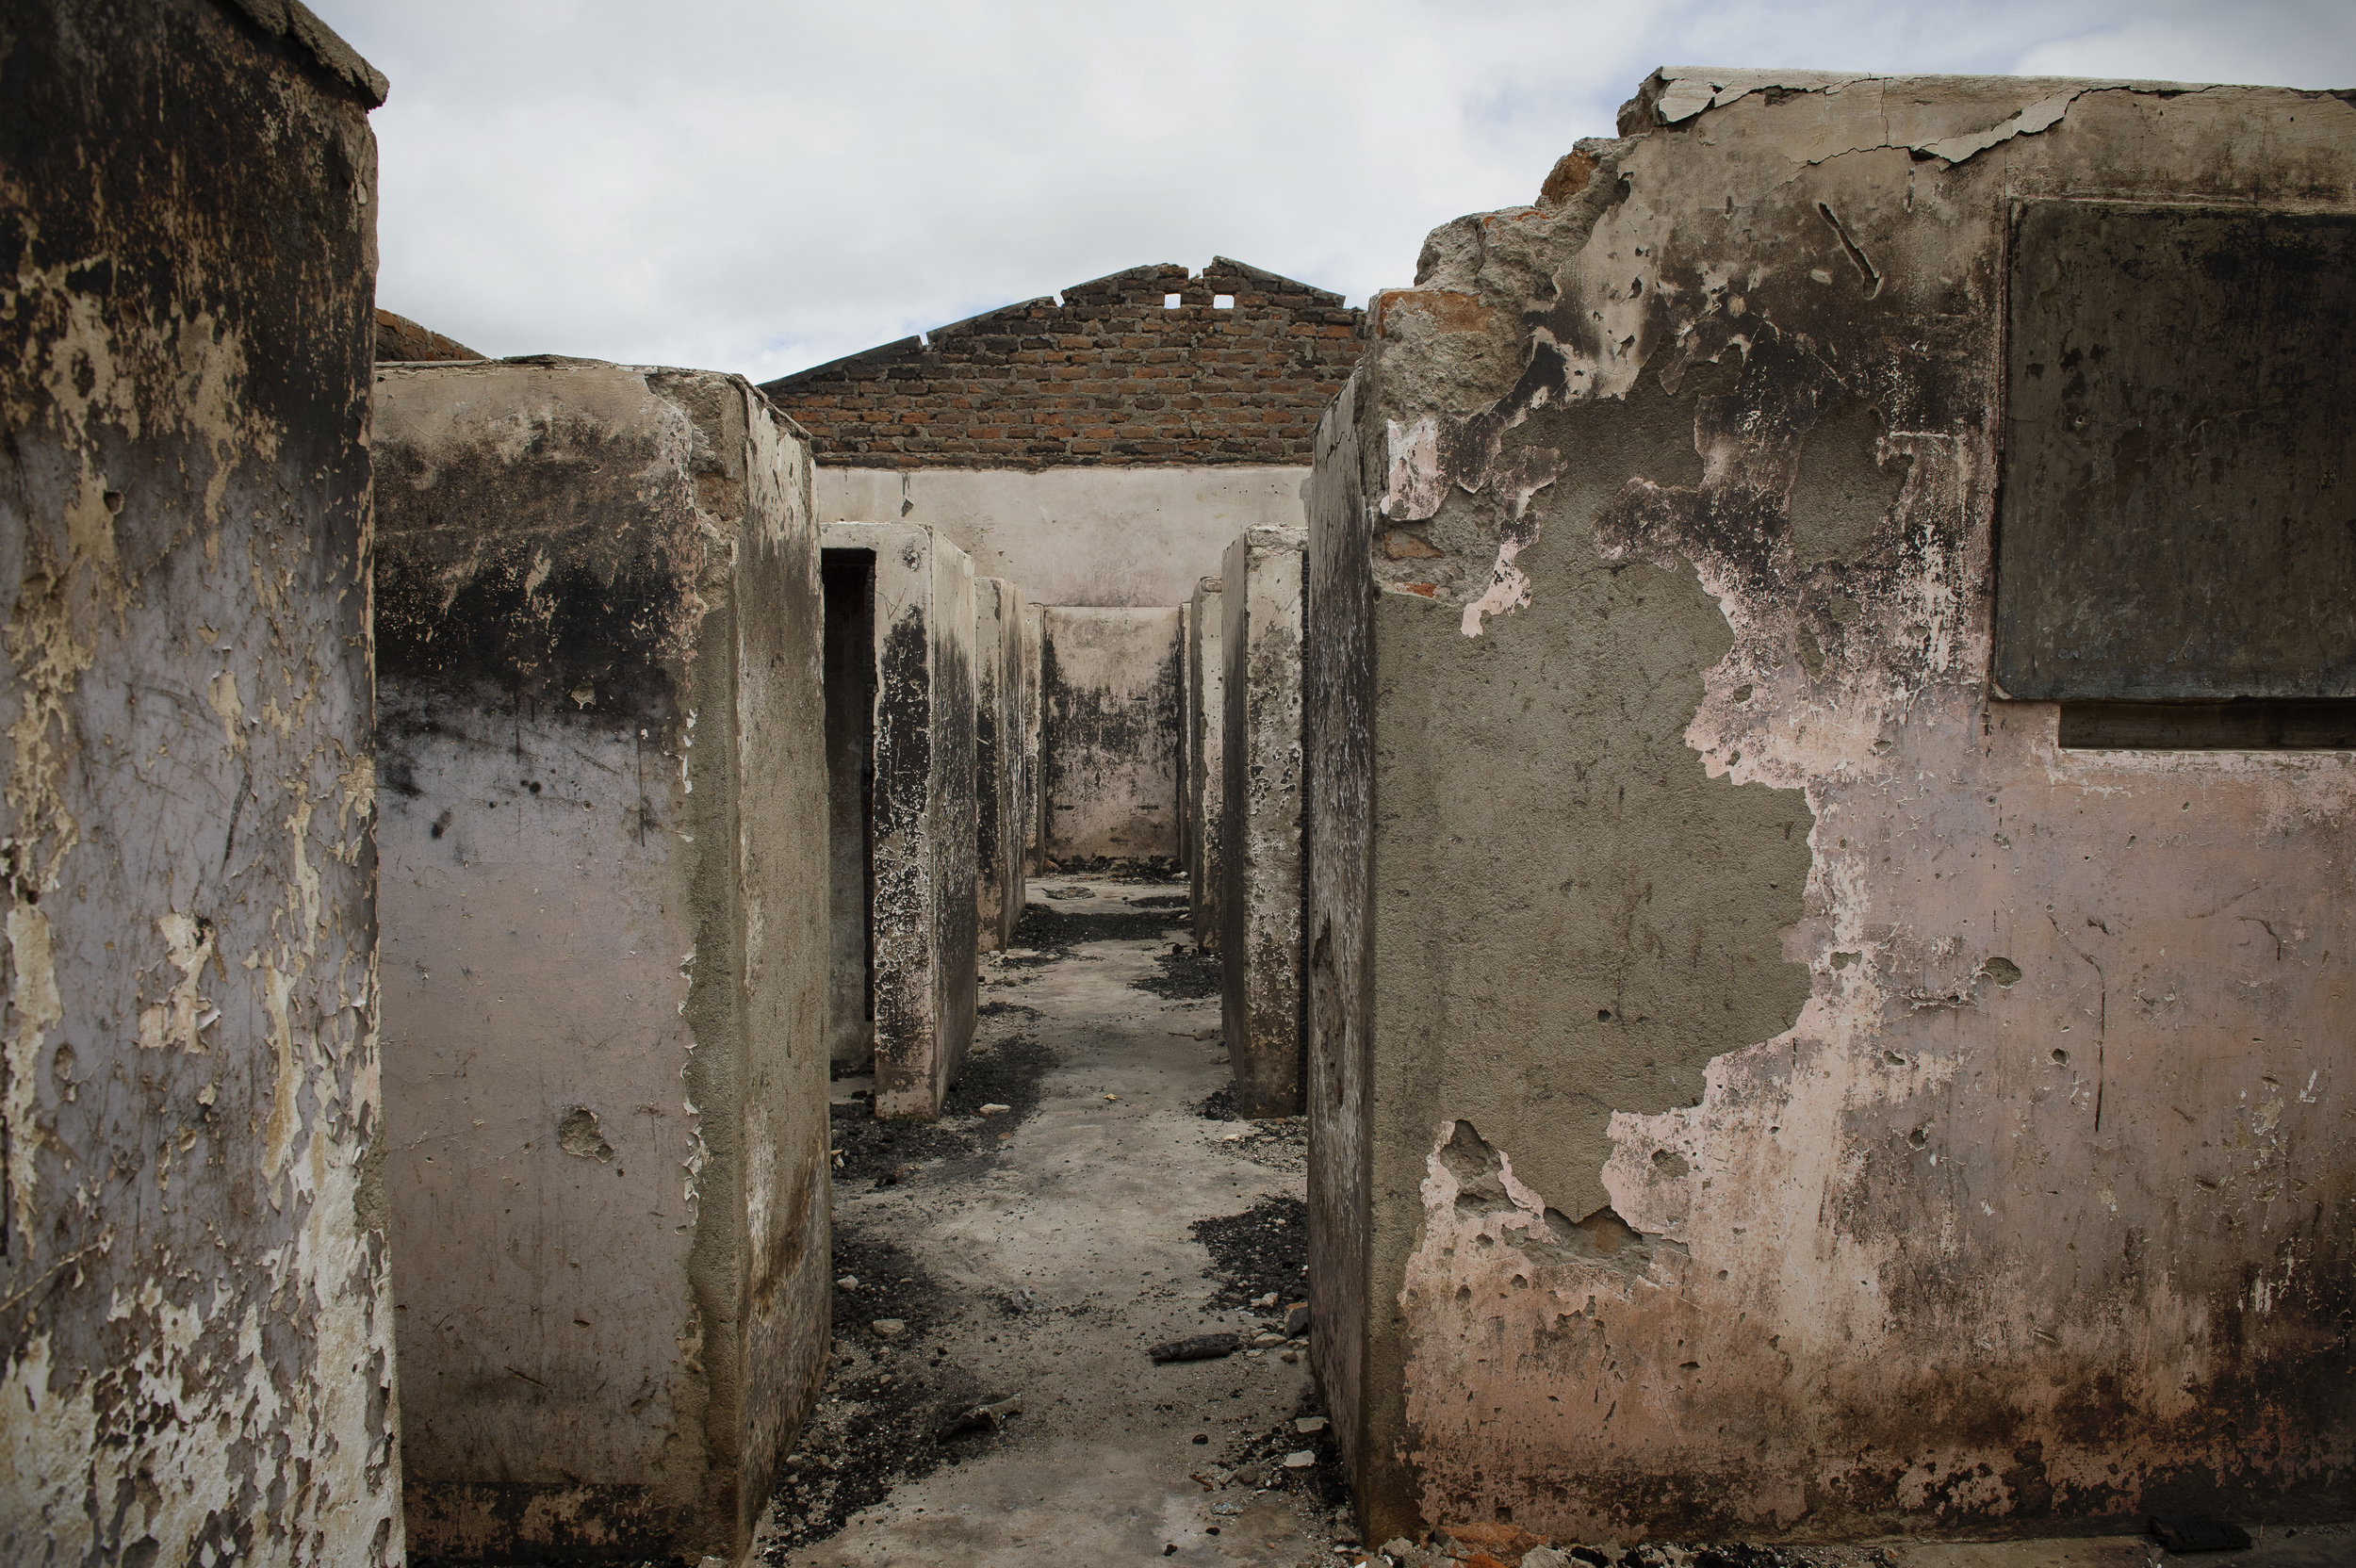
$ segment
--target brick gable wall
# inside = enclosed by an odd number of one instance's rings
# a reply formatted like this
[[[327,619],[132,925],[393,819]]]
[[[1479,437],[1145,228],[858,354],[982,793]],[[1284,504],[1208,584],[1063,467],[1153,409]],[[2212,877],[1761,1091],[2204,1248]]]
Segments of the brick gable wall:
[[[1038,298],[774,381],[761,389],[810,433],[815,462],[839,466],[1036,469],[1075,466],[1308,465],[1317,417],[1342,384],[1362,351],[1364,312],[1344,307],[1342,297],[1227,258],[1216,258],[1198,278],[1177,264],[1140,267],[1063,290],[1062,300]]]

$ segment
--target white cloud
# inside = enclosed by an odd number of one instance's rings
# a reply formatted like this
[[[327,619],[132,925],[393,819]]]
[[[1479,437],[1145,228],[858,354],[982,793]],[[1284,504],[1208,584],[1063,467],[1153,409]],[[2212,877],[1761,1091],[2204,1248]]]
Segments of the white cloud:
[[[2141,17],[2123,24],[2046,41],[2023,52],[2016,65],[2019,74],[2173,81],[2260,84],[2320,90],[2356,85],[2356,9],[2316,10],[2285,26],[2282,18],[2263,8],[2249,12],[2211,11],[2197,19],[2158,15]]]
[[[2152,11],[2110,0],[2003,1],[1965,14],[1874,6],[1426,0],[1210,0],[1154,9],[1065,0],[1016,4],[710,1],[663,8],[614,0],[313,1],[322,15],[393,79],[393,96],[373,117],[382,150],[380,302],[488,352],[556,351],[775,374],[1137,264],[1234,255],[1363,299],[1372,288],[1408,281],[1424,233],[1453,216],[1530,200],[1556,156],[1580,136],[1611,134],[1615,107],[1655,64],[1807,64],[1906,71],[2058,69],[2104,74],[2184,74],[2141,62],[2203,57],[2356,79],[2356,45],[2336,10]]]

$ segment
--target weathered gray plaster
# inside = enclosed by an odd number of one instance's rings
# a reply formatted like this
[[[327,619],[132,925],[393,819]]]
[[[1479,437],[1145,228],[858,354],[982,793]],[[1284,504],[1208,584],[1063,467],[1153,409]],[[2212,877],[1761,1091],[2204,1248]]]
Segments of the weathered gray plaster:
[[[18,1564],[392,1564],[402,1560],[391,1305],[382,1189],[369,695],[368,412],[376,154],[367,117],[385,84],[306,10],[178,1],[135,7],[33,0],[9,7],[0,61],[0,245],[11,260],[0,291],[0,908],[5,910],[0,1087],[0,1560]]]
[[[1178,849],[1177,738],[1182,708],[1176,608],[1110,608],[1049,605],[1043,614],[1041,750],[1045,790],[1044,855],[1057,860],[1175,858]]]
[[[1223,862],[1225,700],[1222,645],[1224,576],[1200,578],[1190,602],[1191,625],[1185,651],[1187,676],[1186,726],[1190,745],[1185,776],[1185,808],[1188,821],[1187,866],[1193,927],[1198,944],[1216,949],[1219,940]]]
[[[976,744],[976,870],[977,948],[994,952],[1008,945],[1023,902],[1022,805],[1024,796],[1022,686],[1023,594],[1017,584],[987,577],[975,579],[974,685]]]
[[[2018,1532],[2176,1508],[2272,1519],[2346,1511],[2356,1456],[2346,1349],[2352,1176],[2331,1046],[2348,1033],[2350,774],[2347,756],[2065,752],[2051,705],[1992,702],[1988,683],[2007,202],[2016,197],[2356,205],[2356,109],[2328,94],[1973,79],[1844,79],[1728,95],[1669,73],[1624,111],[1625,140],[1581,144],[1593,177],[1560,204],[1464,219],[1432,233],[1414,289],[1378,297],[1370,359],[1321,430],[1313,514],[1311,1091],[1319,1366],[1372,1528],[1497,1516],[1557,1536],[1841,1534],[1927,1527]]]
[[[1083,606],[1171,606],[1189,597],[1197,575],[1236,534],[1254,526],[1299,526],[1304,467],[1223,466],[1185,467],[1054,468],[1041,472],[945,468],[887,469],[821,466],[813,483],[822,519],[895,518],[934,527],[972,556],[977,572],[1018,581],[1035,603]]]
[[[975,588],[971,560],[929,528],[912,524],[845,522],[821,528],[825,549],[866,551],[874,557],[874,710],[870,800],[872,973],[876,1116],[934,1117],[973,1037],[976,994],[976,906]]]
[[[1044,767],[1041,748],[1043,707],[1044,656],[1043,607],[1027,599],[1023,608],[1020,645],[1023,677],[1022,711],[1023,752],[1023,869],[1026,876],[1039,873],[1045,800]]]
[[[739,377],[544,359],[380,368],[372,432],[378,480],[377,629],[389,1190],[398,1258],[409,1536],[417,1550],[453,1558],[739,1556],[822,1377],[830,1307],[825,1022],[826,843],[820,678],[821,606],[805,439]]]
[[[1236,1110],[1248,1119],[1300,1115],[1302,1107],[1303,750],[1301,670],[1305,580],[1303,531],[1291,528],[1252,530],[1232,542],[1225,555],[1223,591],[1215,596],[1224,622],[1219,649],[1222,669],[1221,820],[1219,918],[1224,1035],[1235,1074]]]

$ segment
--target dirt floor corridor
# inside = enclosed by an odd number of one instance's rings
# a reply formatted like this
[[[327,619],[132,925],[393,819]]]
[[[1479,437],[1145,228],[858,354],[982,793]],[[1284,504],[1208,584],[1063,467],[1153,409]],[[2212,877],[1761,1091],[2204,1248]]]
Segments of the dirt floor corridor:
[[[1014,948],[984,958],[976,1043],[938,1124],[881,1124],[867,1117],[861,1079],[835,1082],[835,1350],[828,1385],[775,1496],[758,1555],[774,1565],[1035,1564],[1046,1549],[1060,1562],[1338,1563],[1353,1536],[1333,1444],[1321,1426],[1301,1340],[1283,1338],[1288,1307],[1305,1298],[1305,1134],[1301,1120],[1244,1123],[1227,1117],[1217,959],[1193,948],[1184,884],[1048,877],[1035,881]],[[1245,1347],[1223,1358],[1153,1363],[1151,1346],[1213,1332],[1238,1334]]]

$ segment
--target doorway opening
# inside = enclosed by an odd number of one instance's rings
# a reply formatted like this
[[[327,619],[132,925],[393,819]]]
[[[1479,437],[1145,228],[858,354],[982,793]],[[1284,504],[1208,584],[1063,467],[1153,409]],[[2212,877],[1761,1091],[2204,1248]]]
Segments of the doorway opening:
[[[875,737],[875,552],[862,548],[823,550],[825,722],[829,799],[829,1060],[835,1077],[865,1071],[873,1051],[875,1009],[873,935],[873,797]]]

